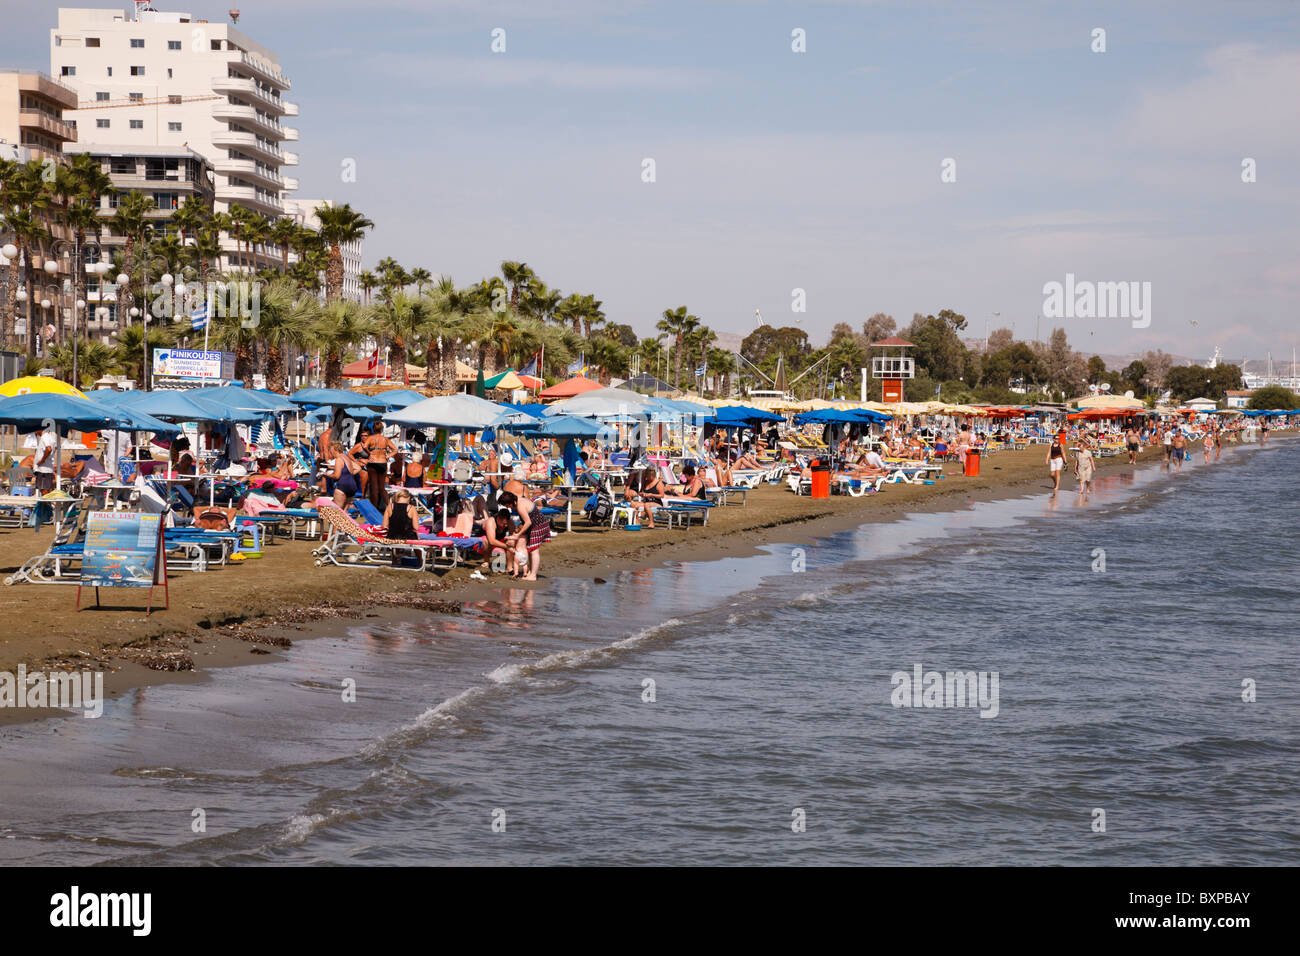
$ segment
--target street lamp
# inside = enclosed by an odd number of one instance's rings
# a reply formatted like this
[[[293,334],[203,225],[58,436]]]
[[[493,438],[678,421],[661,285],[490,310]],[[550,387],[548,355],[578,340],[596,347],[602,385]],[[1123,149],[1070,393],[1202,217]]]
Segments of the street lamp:
[[[50,246],[54,258],[47,258],[44,264],[44,270],[54,275],[58,270],[58,258],[69,258],[70,293],[75,305],[72,311],[73,358],[72,367],[72,383],[75,387],[79,381],[79,312],[84,312],[86,306],[83,292],[84,284],[83,271],[86,276],[104,276],[110,269],[109,264],[103,261],[103,247],[95,240],[87,241],[78,230],[73,240],[57,239]],[[94,258],[89,263],[86,258]]]

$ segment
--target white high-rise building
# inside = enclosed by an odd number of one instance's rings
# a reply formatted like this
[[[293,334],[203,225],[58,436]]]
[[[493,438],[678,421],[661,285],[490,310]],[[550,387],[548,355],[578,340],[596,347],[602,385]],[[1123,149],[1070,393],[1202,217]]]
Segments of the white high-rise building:
[[[222,212],[236,205],[273,219],[291,214],[285,204],[286,194],[299,188],[296,179],[282,175],[282,167],[298,165],[298,155],[282,147],[299,139],[297,130],[282,124],[282,118],[299,115],[299,106],[282,98],[292,87],[275,54],[227,24],[198,19],[187,13],[156,11],[147,0],[137,0],[134,11],[60,8],[57,27],[51,31],[51,74],[79,94],[79,108],[64,115],[75,122],[81,147],[108,144],[124,147],[187,147],[209,159],[215,171],[215,209]],[[281,261],[278,247],[257,245],[250,265],[274,267]],[[241,254],[237,243],[223,239],[227,269],[239,266]]]

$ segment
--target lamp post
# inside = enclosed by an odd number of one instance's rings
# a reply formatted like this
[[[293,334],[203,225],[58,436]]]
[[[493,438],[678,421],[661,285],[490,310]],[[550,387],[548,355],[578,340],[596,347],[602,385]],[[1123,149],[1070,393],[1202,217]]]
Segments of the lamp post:
[[[44,267],[47,272],[54,274],[58,272],[58,259],[70,259],[72,314],[73,360],[72,369],[72,384],[76,387],[79,381],[79,313],[84,312],[86,308],[84,279],[81,275],[101,277],[110,272],[111,266],[103,260],[103,249],[97,240],[86,240],[79,232],[73,240],[55,239],[51,246],[52,257],[46,260]],[[86,261],[91,257],[95,261]],[[59,325],[61,331],[62,321]]]

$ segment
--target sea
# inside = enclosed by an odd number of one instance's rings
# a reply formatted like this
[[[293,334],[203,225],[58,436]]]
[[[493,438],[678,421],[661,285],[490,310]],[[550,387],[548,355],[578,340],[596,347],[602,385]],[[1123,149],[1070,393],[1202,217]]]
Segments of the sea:
[[[450,613],[339,622],[337,635],[297,642],[282,660],[212,671],[202,683],[143,687],[107,703],[102,718],[60,717],[0,729],[0,863],[161,865],[574,864],[683,865],[1295,865],[1300,863],[1300,652],[1300,507],[1296,493],[1300,443],[1276,436],[1270,444],[1229,447],[1215,464],[1196,457],[1180,470],[1109,468],[1088,498],[1031,485],[1021,496],[877,522],[798,545],[775,538],[753,555],[610,573],[605,579],[554,577],[543,590],[511,588]]]

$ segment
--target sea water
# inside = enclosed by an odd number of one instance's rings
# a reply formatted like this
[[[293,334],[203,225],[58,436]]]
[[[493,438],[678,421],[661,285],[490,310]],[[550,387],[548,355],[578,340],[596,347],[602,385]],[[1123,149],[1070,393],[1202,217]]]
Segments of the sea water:
[[[0,862],[167,864],[640,864],[1299,864],[1300,656],[1296,647],[1300,441],[1229,448],[1218,464],[1108,472],[1089,498],[1032,488],[1020,497],[872,524],[796,547],[775,541],[754,556],[610,574],[607,582],[555,577],[544,590],[510,589],[451,614],[340,623],[338,636],[298,642],[283,661],[214,671],[205,683],[142,688],[108,704],[100,720],[49,719],[0,731]],[[986,702],[996,676],[996,709],[953,696],[949,672],[982,674]]]

